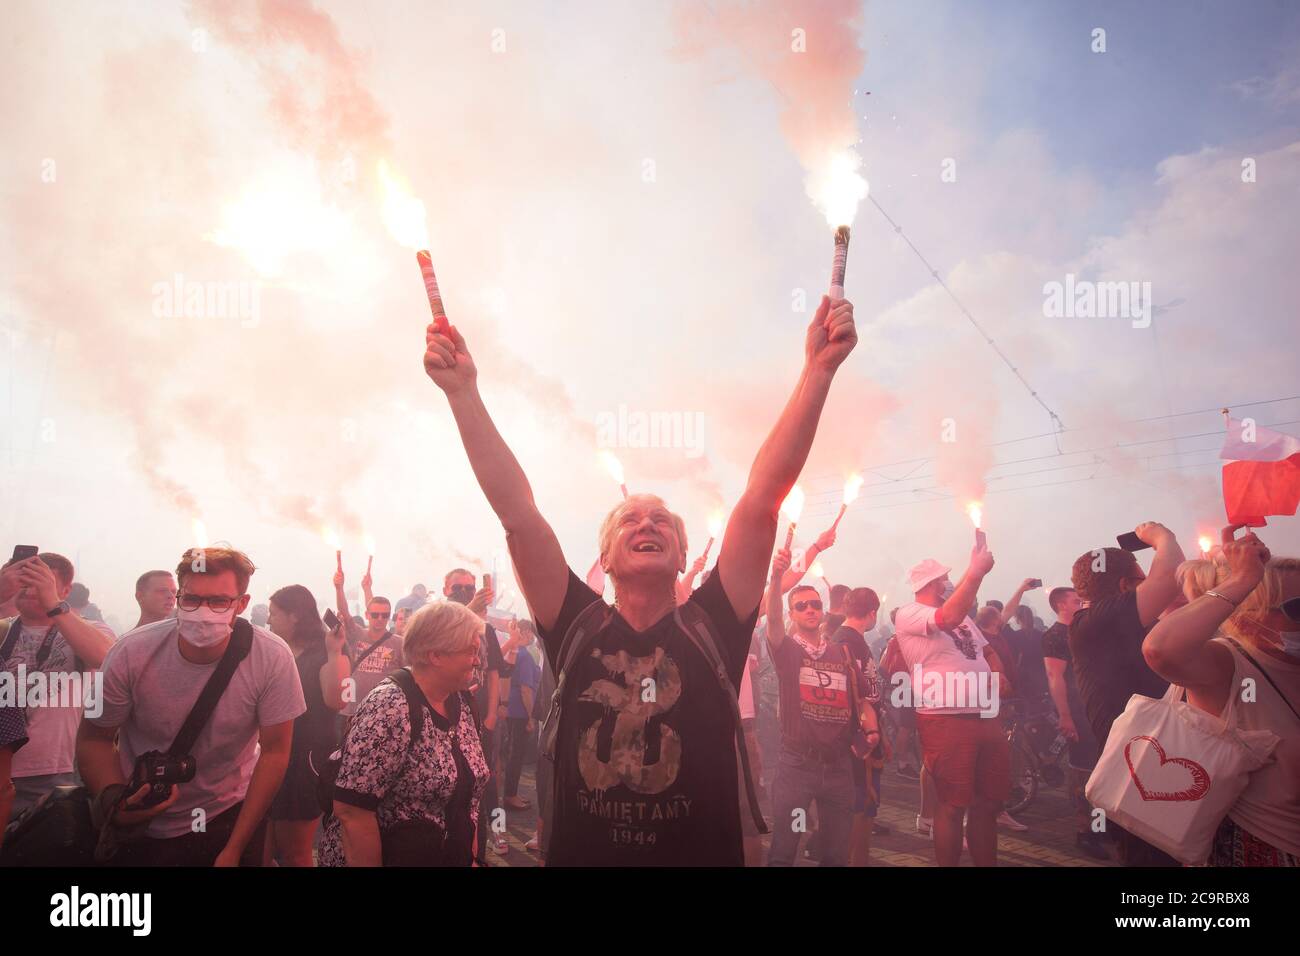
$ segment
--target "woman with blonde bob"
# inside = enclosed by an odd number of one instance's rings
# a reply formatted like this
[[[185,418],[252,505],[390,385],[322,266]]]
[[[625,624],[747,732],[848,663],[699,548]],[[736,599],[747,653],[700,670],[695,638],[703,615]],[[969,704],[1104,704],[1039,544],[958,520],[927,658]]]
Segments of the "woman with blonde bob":
[[[334,795],[334,814],[326,824],[319,855],[321,866],[471,866],[479,804],[489,773],[466,691],[478,660],[482,621],[464,606],[453,602],[441,602],[421,607],[408,621],[402,649],[407,666],[380,683],[361,704],[345,740]],[[423,716],[417,735],[412,733],[412,710],[418,707]]]
[[[1274,558],[1254,533],[1234,541],[1237,525],[1223,529],[1223,552],[1213,561],[1186,562],[1178,571],[1189,604],[1160,619],[1145,638],[1143,650],[1146,661],[1161,677],[1186,688],[1190,703],[1209,714],[1222,715],[1232,694],[1240,694],[1236,715],[1243,730],[1268,730],[1282,738],[1269,764],[1251,774],[1247,788],[1232,807],[1217,832],[1209,864],[1219,866],[1300,866],[1300,699],[1300,626],[1291,615],[1296,614],[1295,599],[1300,596],[1300,559]]]

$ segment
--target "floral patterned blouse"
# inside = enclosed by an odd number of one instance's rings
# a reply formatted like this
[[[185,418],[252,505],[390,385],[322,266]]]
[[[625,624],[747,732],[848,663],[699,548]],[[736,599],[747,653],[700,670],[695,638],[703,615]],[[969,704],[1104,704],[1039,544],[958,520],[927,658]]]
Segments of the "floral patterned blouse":
[[[489,771],[472,715],[462,696],[447,699],[454,719],[445,718],[427,705],[421,738],[407,751],[411,733],[409,705],[401,687],[386,678],[361,703],[344,743],[334,799],[375,812],[381,833],[396,823],[413,820],[432,820],[450,834],[466,825],[464,819],[447,822],[447,809],[463,801],[454,800],[459,778],[455,747],[470,771],[469,828],[477,821],[481,798],[487,783]],[[318,858],[319,866],[346,866],[339,818],[333,815],[325,825]]]

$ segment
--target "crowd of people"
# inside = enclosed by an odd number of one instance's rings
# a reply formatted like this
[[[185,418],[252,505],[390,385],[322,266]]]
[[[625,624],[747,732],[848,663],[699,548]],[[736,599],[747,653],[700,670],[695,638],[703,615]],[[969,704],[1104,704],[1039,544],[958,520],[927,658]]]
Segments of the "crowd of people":
[[[474,472],[504,531],[530,619],[492,617],[493,584],[460,567],[445,573],[440,596],[420,584],[395,602],[373,593],[369,571],[361,580],[361,616],[353,617],[341,562],[333,577],[334,606],[324,611],[305,585],[281,586],[264,607],[250,607],[251,557],[229,547],[188,548],[174,568],[139,575],[137,626],[118,637],[100,619],[64,556],[16,553],[0,572],[0,707],[0,824],[9,823],[0,856],[38,837],[34,821],[60,798],[90,802],[95,860],[115,865],[480,866],[504,848],[502,819],[530,806],[519,790],[524,762],[536,758],[537,832],[528,845],[548,865],[793,865],[802,856],[830,865],[869,865],[887,765],[919,787],[918,830],[932,839],[937,865],[996,865],[1000,828],[1025,829],[1007,810],[1014,762],[1008,731],[1017,720],[1038,716],[1060,731],[1080,852],[1130,865],[1175,865],[1175,857],[1110,821],[1099,827],[1084,786],[1132,696],[1160,699],[1174,682],[1195,708],[1218,717],[1248,681],[1253,693],[1235,711],[1243,728],[1276,734],[1277,745],[1224,815],[1204,864],[1296,866],[1300,853],[1300,560],[1273,557],[1257,536],[1228,529],[1213,556],[1187,561],[1172,531],[1148,521],[1134,535],[1155,554],[1145,573],[1131,551],[1103,546],[1077,557],[1070,587],[1051,588],[1049,628],[1022,601],[1043,582],[1029,578],[1004,602],[979,598],[995,560],[981,532],[960,571],[922,554],[908,576],[912,598],[878,621],[882,601],[870,586],[828,585],[827,601],[805,578],[814,555],[836,544],[830,529],[802,554],[776,544],[779,506],[804,466],[835,371],[857,342],[850,303],[824,299],[806,334],[804,367],[789,401],[757,455],[712,567],[688,562],[686,524],[656,495],[630,494],[598,526],[599,571],[612,583],[614,603],[573,569],[479,395],[472,356],[456,327],[428,327],[424,368],[446,397]],[[55,686],[67,674],[89,675],[97,693],[6,699],[2,686]]]

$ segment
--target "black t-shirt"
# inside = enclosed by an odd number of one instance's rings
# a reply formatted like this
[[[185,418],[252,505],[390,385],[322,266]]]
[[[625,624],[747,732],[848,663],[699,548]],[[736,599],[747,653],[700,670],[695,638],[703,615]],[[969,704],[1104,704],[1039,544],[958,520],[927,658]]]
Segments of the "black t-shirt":
[[[1066,663],[1064,678],[1067,694],[1067,701],[1071,718],[1079,729],[1084,722],[1091,723],[1080,697],[1068,640],[1068,628],[1058,620],[1043,634],[1042,647],[1042,657],[1061,660]]]
[[[1068,644],[1081,697],[1090,723],[1099,742],[1104,745],[1114,720],[1124,709],[1133,693],[1159,699],[1167,690],[1169,684],[1152,671],[1143,658],[1142,643],[1149,629],[1142,626],[1137,606],[1137,594],[1135,590],[1096,602],[1076,612],[1069,629]]]
[[[303,760],[314,754],[315,766],[321,766],[324,759],[337,748],[337,712],[325,705],[319,672],[328,659],[323,642],[304,650],[297,658],[296,662],[307,710],[295,719],[291,752],[295,760]]]
[[[1002,630],[1002,636],[1012,651],[1014,671],[1017,683],[1017,696],[1028,700],[1040,698],[1049,692],[1043,660],[1043,633],[1032,628],[1019,630],[1008,626]]]
[[[817,657],[811,656],[795,636],[787,636],[771,652],[779,683],[779,706],[783,747],[801,753],[815,755],[826,761],[847,760],[852,734],[852,722],[856,711],[849,669],[854,659],[851,650],[846,656],[845,645],[829,641],[823,643]]]
[[[670,613],[644,632],[635,632],[617,612],[610,612],[609,621],[567,677],[555,750],[555,803],[548,866],[579,865],[602,866],[743,865],[733,715],[716,676]],[[739,685],[758,608],[744,621],[738,620],[716,572],[688,599],[710,617],[720,638],[719,650],[734,688]],[[564,604],[553,629],[538,628],[552,670],[558,672],[562,642],[576,616],[601,598],[570,569]]]
[[[497,634],[491,624],[485,624],[482,643],[485,654],[481,669],[475,676],[476,685],[473,689],[473,700],[479,723],[487,718],[488,696],[488,672],[496,672],[502,678],[508,678],[513,671],[513,667],[504,660]]]

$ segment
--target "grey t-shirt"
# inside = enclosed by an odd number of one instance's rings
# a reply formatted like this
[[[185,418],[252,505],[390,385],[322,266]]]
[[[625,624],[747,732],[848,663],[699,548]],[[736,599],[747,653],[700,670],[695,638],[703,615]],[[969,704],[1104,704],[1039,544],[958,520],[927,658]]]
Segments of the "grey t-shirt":
[[[293,720],[307,710],[293,653],[286,643],[266,629],[254,627],[254,640],[249,654],[241,661],[191,751],[197,766],[194,780],[179,785],[179,799],[169,809],[152,820],[146,832],[149,837],[168,838],[191,833],[197,807],[202,809],[209,821],[244,798],[258,755],[258,728]],[[171,619],[140,627],[116,641],[103,663],[104,695],[102,715],[84,718],[99,726],[119,729],[119,757],[123,776],[129,781],[138,755],[152,750],[167,751],[218,662],[197,665],[180,654],[176,620]]]
[[[387,676],[405,665],[402,653],[403,637],[392,633],[374,652],[365,653],[377,640],[372,640],[367,629],[358,625],[350,618],[345,623],[345,634],[349,655],[354,662],[366,654],[359,664],[355,664],[351,676],[355,682],[353,699],[345,701],[343,715],[355,716],[358,706],[375,687]]]

